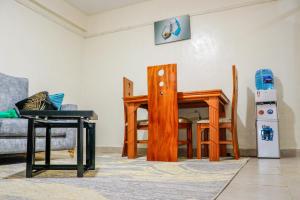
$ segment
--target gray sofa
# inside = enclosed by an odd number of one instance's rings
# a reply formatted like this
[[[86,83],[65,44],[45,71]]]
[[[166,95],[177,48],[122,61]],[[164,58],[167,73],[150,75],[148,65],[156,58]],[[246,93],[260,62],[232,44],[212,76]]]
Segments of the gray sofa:
[[[0,154],[10,154],[25,153],[27,150],[27,119],[0,119]],[[23,99],[28,97],[28,79],[23,78],[19,78],[10,76],[0,73],[0,111],[4,111],[8,109],[14,108],[15,103]],[[56,129],[52,128],[51,150],[74,150],[76,143],[76,129],[66,128],[58,128]],[[37,137],[36,142],[36,151],[45,151],[45,129],[37,129],[36,132]],[[76,110],[78,106],[69,104],[67,105],[62,105],[62,110]]]

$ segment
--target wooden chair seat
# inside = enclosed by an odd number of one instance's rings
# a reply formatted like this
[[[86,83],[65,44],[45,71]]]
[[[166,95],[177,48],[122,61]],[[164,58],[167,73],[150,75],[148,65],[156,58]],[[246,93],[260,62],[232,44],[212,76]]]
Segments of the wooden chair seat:
[[[137,120],[137,125],[140,126],[147,126],[148,124],[148,120]],[[128,125],[128,123],[125,123],[126,128]]]
[[[138,120],[137,122],[137,126],[148,126],[148,122],[150,122],[146,119],[144,120]]]
[[[186,118],[180,117],[178,121],[179,124],[188,124],[192,123],[192,121]],[[138,120],[137,122],[137,126],[148,126],[149,121],[146,119],[144,120]],[[127,124],[126,125],[127,127]]]
[[[231,123],[231,119],[229,118],[220,118],[219,121],[219,123]],[[200,124],[209,124],[209,119],[201,119],[203,120],[199,120],[195,123]]]
[[[193,122],[187,118],[181,117],[179,117],[179,124],[189,124]]]
[[[219,122],[219,127],[220,129],[227,128],[225,129],[230,129],[231,125],[231,122]],[[197,127],[199,127],[199,129],[208,129],[209,127],[209,123],[197,123]]]

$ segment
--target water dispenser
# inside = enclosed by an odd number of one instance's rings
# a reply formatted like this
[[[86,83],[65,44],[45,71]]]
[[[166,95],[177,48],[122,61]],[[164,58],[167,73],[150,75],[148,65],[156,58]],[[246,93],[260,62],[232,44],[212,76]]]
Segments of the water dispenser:
[[[274,90],[274,80],[272,71],[269,69],[261,69],[256,72],[255,80],[256,78],[256,87],[257,89],[255,94],[256,110],[256,117],[257,139],[257,158],[280,158],[279,138],[278,123],[277,100],[277,93],[275,88]]]

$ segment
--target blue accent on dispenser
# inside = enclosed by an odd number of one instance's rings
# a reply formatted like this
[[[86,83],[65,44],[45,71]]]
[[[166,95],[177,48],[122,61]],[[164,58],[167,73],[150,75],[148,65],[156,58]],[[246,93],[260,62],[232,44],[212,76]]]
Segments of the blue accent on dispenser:
[[[261,134],[262,140],[267,141],[273,141],[273,136],[274,132],[272,128],[269,126],[263,125],[262,127]]]
[[[261,69],[257,70],[255,75],[256,83],[256,89],[259,90],[263,90],[274,89],[274,79],[273,74],[271,70],[272,69]]]

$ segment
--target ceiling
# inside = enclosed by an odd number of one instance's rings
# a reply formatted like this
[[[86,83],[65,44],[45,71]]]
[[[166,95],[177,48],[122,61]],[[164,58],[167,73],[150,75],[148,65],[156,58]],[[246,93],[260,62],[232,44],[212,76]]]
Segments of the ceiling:
[[[77,8],[86,14],[89,15],[97,14],[105,11],[114,9],[130,5],[142,2],[147,0],[64,0],[73,6]]]

